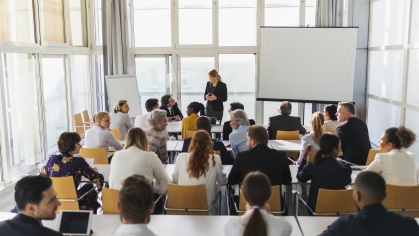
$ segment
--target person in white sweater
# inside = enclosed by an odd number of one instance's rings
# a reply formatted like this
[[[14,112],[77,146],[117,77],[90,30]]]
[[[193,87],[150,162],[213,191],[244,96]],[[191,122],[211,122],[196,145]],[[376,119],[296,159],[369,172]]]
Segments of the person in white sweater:
[[[408,186],[414,186],[418,184],[419,174],[419,167],[417,159],[414,154],[403,150],[409,148],[416,140],[416,135],[409,129],[402,125],[400,126],[387,129],[381,136],[379,143],[379,147],[380,153],[376,154],[374,161],[366,168],[366,171],[372,171],[380,174],[385,180],[386,184]]]
[[[212,141],[209,133],[203,130],[199,130],[193,135],[189,149],[189,153],[182,153],[178,155],[174,171],[172,177],[174,184],[185,185],[193,185],[206,184],[206,191],[208,207],[210,207],[216,196],[216,183],[221,186],[227,185],[227,180],[226,175],[223,171],[223,169],[220,156],[214,154]],[[215,206],[209,214],[216,214]]]
[[[339,122],[337,116],[336,117],[337,109],[336,105],[330,104],[325,107],[324,110],[323,114],[324,114],[325,121],[323,125],[323,129],[326,130],[336,130],[337,127],[344,123],[345,122]]]
[[[114,107],[114,111],[115,112],[110,115],[111,121],[110,129],[117,128],[120,130],[120,140],[125,140],[126,135],[128,131],[130,128],[134,127],[134,126],[128,114],[128,113],[130,109],[128,105],[127,100],[118,100]]]
[[[223,230],[226,236],[248,236],[252,235],[269,236],[287,236],[291,234],[292,230],[292,226],[287,222],[270,214],[269,215],[270,207],[267,203],[271,194],[271,184],[269,178],[262,172],[257,171],[255,172],[251,172],[247,174],[243,182],[240,193],[243,194],[246,201],[246,210],[245,214],[239,217],[233,217],[228,219],[225,223]]]

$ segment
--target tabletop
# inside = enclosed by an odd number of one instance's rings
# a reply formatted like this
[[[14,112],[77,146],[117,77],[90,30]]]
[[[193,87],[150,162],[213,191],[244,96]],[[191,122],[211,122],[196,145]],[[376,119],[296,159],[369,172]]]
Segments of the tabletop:
[[[332,224],[333,222],[339,218],[340,217],[328,217],[314,216],[316,217],[310,216],[297,216],[297,220],[301,228],[302,232],[304,236],[312,236],[321,234],[324,230],[326,230],[328,226]]]

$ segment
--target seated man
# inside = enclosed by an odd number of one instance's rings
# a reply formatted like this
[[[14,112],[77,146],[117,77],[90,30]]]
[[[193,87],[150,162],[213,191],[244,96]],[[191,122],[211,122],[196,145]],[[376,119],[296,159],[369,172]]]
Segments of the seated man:
[[[53,188],[51,178],[40,175],[38,176],[27,176],[18,181],[15,187],[15,194],[14,194],[16,203],[20,213],[12,219],[0,222],[0,235],[27,236],[47,235],[52,236],[56,235],[58,236],[63,234],[61,233],[42,226],[41,220],[53,220],[56,216],[56,210],[61,204],[56,197],[58,195]]]
[[[150,123],[149,125],[148,120],[150,116],[152,111],[156,109],[159,109],[159,103],[158,99],[152,98],[153,99],[148,99],[145,104],[145,105],[147,112],[143,114],[136,117],[135,120],[134,126],[142,129],[145,131],[151,128]],[[166,140],[169,140],[169,134],[168,136],[167,126],[163,132],[166,138]]]
[[[155,205],[152,187],[147,179],[141,175],[135,174],[127,178],[126,178],[119,193],[119,200],[117,204],[117,208],[120,214],[121,224],[112,235],[148,235],[152,236],[156,234],[147,227],[147,224],[150,220],[150,215],[154,210]]]
[[[223,165],[232,165],[234,162],[234,160],[227,150],[222,141],[220,141],[216,139],[212,139],[213,143],[213,150],[218,151],[220,151],[220,155],[222,162]],[[203,130],[207,131],[211,136],[211,127],[212,129],[211,123],[208,117],[202,116],[198,118],[196,122],[198,130]],[[189,147],[191,140],[191,138],[186,138],[183,143],[182,152],[188,152]]]
[[[169,121],[174,120],[179,121],[183,119],[183,115],[178,107],[178,106],[174,99],[173,99],[171,94],[166,94],[162,96],[161,100],[161,104],[160,109],[165,110],[167,113],[167,121]]]
[[[223,140],[229,140],[229,136],[231,132],[232,134],[232,128],[230,125],[230,120],[225,122],[224,121],[223,130]],[[230,107],[229,112],[231,112],[237,109],[245,110],[244,109],[244,105],[239,102],[232,102],[234,103],[230,103]],[[254,125],[255,123],[256,122],[252,119],[249,119],[249,121],[250,125]]]
[[[299,130],[300,135],[301,134],[305,134],[306,131],[304,127],[302,126],[300,117],[296,117],[290,116],[290,115],[292,111],[292,106],[290,102],[287,101],[283,101],[285,102],[282,102],[279,109],[280,115],[271,117],[269,119],[269,125],[268,129],[269,135],[269,139],[274,140],[276,139],[276,135],[278,130],[285,131],[290,131]]]
[[[382,202],[386,196],[386,183],[382,176],[374,172],[366,171],[359,174],[356,179],[353,190],[353,196],[356,204],[360,211],[356,214],[343,216],[338,219],[324,231],[322,235],[337,235],[342,236],[349,235],[364,236],[378,235],[382,236],[399,235],[407,236],[419,235],[419,228],[418,224],[414,219],[387,211],[382,204]],[[343,204],[352,204],[348,202]]]
[[[236,158],[238,153],[241,152],[248,150],[246,137],[248,128],[250,125],[246,114],[243,110],[239,109],[236,110],[231,112],[230,115],[231,121],[230,119],[230,124],[233,129],[233,131],[229,136],[230,143],[232,151],[234,158]]]

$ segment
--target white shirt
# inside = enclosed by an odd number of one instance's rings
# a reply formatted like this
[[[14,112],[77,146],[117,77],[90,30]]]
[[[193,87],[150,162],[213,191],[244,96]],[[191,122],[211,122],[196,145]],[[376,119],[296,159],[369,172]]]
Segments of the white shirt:
[[[419,167],[417,159],[413,153],[407,152],[402,151],[397,149],[393,149],[393,150],[387,153],[380,153],[376,154],[374,161],[366,168],[366,171],[372,171],[380,174],[385,180],[386,184],[408,186],[414,186],[418,184],[419,174]]]
[[[268,236],[287,236],[291,234],[292,228],[291,224],[273,215],[268,213],[264,210],[260,208],[260,211],[267,224],[268,230]],[[247,220],[251,215],[255,209],[250,209],[245,212],[242,216],[229,218],[225,223],[223,229],[225,236],[242,236],[244,231]]]
[[[190,155],[189,153],[180,153],[177,158],[175,168],[172,177],[174,184],[185,185],[197,185],[204,184],[206,185],[206,189],[208,208],[210,207],[212,203],[216,196],[216,182],[221,186],[227,185],[227,179],[226,175],[223,171],[223,168],[221,163],[221,159],[218,155],[210,156],[209,161],[209,170],[207,171],[205,176],[201,175],[198,179],[193,177],[189,177],[189,173],[186,171]],[[215,161],[215,166],[213,166],[213,158]],[[216,212],[214,207],[212,213]]]
[[[135,118],[134,126],[142,129],[145,131],[151,128],[153,128],[149,125],[148,120],[151,115],[151,112],[147,112],[147,113],[140,115]],[[169,136],[168,134],[167,127],[163,130],[165,131],[162,131],[166,138],[166,140],[169,140]]]
[[[120,224],[116,230],[112,235],[117,236],[158,236],[146,226],[148,225],[146,224]]]
[[[320,147],[315,143],[313,133],[309,133],[309,134],[303,136],[301,140],[301,146],[300,155],[298,161],[298,165],[300,165],[303,159],[306,147],[310,144],[313,148],[314,151],[316,151],[320,150]]]
[[[325,121],[325,123],[323,125],[323,129],[326,130],[336,130],[336,128],[344,123],[345,122],[339,122],[336,120],[337,121],[327,120],[329,121]]]
[[[154,152],[146,152],[135,146],[132,146],[126,149],[116,152],[113,157],[110,166],[110,173],[109,180],[110,188],[117,189],[122,189],[122,182],[128,177],[134,174],[138,174],[142,175],[146,178],[151,182],[155,179],[156,180],[154,186],[156,193],[161,194],[165,193],[167,190],[167,186],[170,181],[169,177],[165,171],[161,161]]]
[[[109,144],[113,146],[116,150],[121,150],[123,147],[116,139],[114,135],[108,130],[103,129],[101,126],[93,126],[93,127],[87,130],[85,134],[84,145],[83,147],[90,148],[98,148],[105,147],[108,152],[109,149]]]
[[[125,140],[128,130],[134,126],[131,121],[128,114],[126,113],[120,112],[116,112],[118,113],[111,113],[110,116],[110,122],[111,120],[110,128],[117,128],[120,130],[121,140]]]

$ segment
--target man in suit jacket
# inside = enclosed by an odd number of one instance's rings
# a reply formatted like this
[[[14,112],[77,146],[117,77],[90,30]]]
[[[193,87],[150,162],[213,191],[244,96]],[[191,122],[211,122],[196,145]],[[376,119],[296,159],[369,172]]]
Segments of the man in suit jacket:
[[[419,227],[416,221],[412,218],[389,212],[385,209],[382,203],[386,196],[386,184],[384,179],[377,173],[369,171],[366,171],[359,174],[356,179],[353,190],[353,197],[357,206],[360,211],[356,214],[343,216],[338,219],[325,231],[320,235],[327,236],[337,235],[342,236],[367,236],[375,235],[386,236],[399,235],[408,236],[419,235]],[[352,203],[343,203],[347,205]]]
[[[355,108],[353,104],[348,102],[340,102],[338,108],[336,115],[339,122],[345,122],[345,123],[337,127],[337,134],[340,138],[341,142],[341,147],[344,154],[343,159],[349,162],[359,165],[365,165],[368,155],[369,151],[371,147],[368,130],[366,123],[358,118],[354,117],[355,113]]]
[[[179,121],[183,119],[183,115],[174,99],[173,98],[171,94],[166,94],[162,96],[161,100],[161,104],[160,109],[165,110],[167,113],[167,117],[168,121],[174,120]]]
[[[18,181],[15,187],[15,200],[20,213],[12,219],[0,222],[0,235],[27,236],[36,236],[40,235],[57,236],[63,235],[61,233],[42,226],[41,220],[55,220],[57,208],[61,205],[57,198],[57,194],[53,188],[51,178],[40,175],[38,176],[27,176]]]
[[[296,117],[290,116],[290,115],[292,111],[292,106],[290,102],[286,101],[282,102],[279,109],[280,115],[271,117],[269,119],[269,125],[268,129],[269,135],[269,139],[273,140],[276,139],[276,134],[278,130],[286,131],[290,131],[299,130],[300,135],[301,134],[305,134],[306,131],[304,127],[302,126],[300,117]]]
[[[223,140],[229,140],[229,136],[232,131],[233,131],[231,126],[230,124],[230,120],[227,120],[229,121],[224,122],[223,129]],[[245,110],[244,109],[244,105],[239,102],[232,102],[234,103],[230,103],[230,107],[229,112],[231,112],[237,109]],[[249,121],[250,125],[254,125],[255,123],[256,122],[252,119],[249,119]]]

